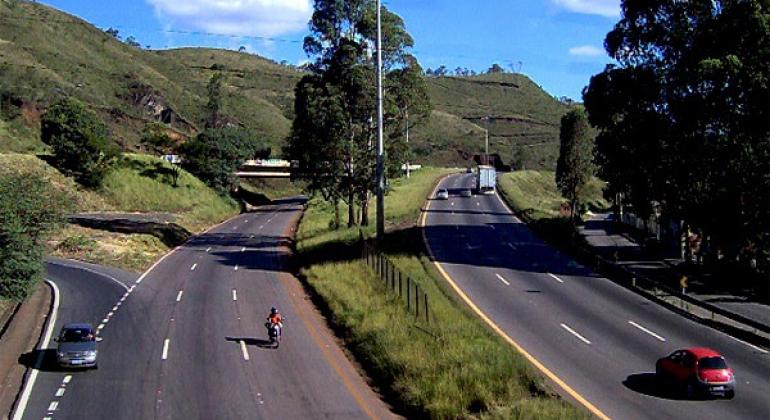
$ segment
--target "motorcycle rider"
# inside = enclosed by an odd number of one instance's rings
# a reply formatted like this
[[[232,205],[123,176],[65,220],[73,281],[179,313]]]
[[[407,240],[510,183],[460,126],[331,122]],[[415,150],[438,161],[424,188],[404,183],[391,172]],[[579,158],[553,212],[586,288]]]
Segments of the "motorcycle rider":
[[[278,308],[272,307],[269,315],[267,319],[269,323],[270,328],[276,325],[278,326],[278,336],[280,337],[282,334],[282,326],[283,316],[279,313]]]

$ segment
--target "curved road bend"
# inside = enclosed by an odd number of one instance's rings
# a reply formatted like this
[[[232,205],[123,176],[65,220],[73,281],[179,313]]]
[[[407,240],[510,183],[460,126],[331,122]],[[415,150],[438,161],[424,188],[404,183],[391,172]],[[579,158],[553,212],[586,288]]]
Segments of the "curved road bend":
[[[128,295],[119,295],[112,304],[126,297],[103,330],[98,371],[73,372],[71,382],[50,418],[233,418],[301,419],[318,418],[388,418],[393,416],[348,361],[305,296],[299,282],[287,272],[288,244],[293,226],[302,209],[302,199],[285,201],[233,219],[194,239],[166,257],[130,287]],[[277,306],[286,317],[284,338],[279,350],[268,348],[263,323],[271,306]],[[24,418],[41,418],[48,415],[45,411],[28,410]],[[37,397],[37,385],[32,396]]]
[[[524,224],[517,220],[497,196],[458,197],[456,189],[473,187],[474,175],[457,175],[445,179],[438,187],[450,189],[450,199],[446,201],[431,200],[425,218],[425,238],[439,267],[445,271],[465,296],[500,329],[598,410],[595,414],[616,418],[742,418],[747,419],[770,418],[770,355],[767,350],[754,347],[676,314],[584,268],[541,241]],[[654,381],[655,361],[676,349],[690,346],[708,346],[722,352],[736,372],[737,391],[734,400],[684,401],[659,390]]]

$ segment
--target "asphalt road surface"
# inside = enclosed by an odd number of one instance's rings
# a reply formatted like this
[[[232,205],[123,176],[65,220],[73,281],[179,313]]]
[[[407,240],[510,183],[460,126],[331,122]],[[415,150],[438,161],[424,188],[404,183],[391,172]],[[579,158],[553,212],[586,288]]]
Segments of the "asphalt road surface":
[[[593,408],[594,414],[618,419],[709,418],[734,418],[749,419],[770,418],[770,355],[767,350],[755,347],[678,315],[591,272],[542,242],[525,225],[515,218],[497,196],[458,197],[458,189],[473,187],[473,174],[452,176],[444,180],[439,187],[450,190],[450,200],[431,200],[425,219],[425,237],[437,263],[482,316],[528,353],[569,390],[559,389],[564,395]],[[706,346],[721,351],[735,371],[737,383],[736,397],[732,400],[685,400],[660,389],[654,378],[655,361],[677,349],[691,346]]]
[[[302,200],[288,200],[232,219],[174,251],[137,280],[129,274],[89,267],[92,271],[49,266],[49,276],[61,292],[55,332],[64,322],[85,321],[100,326],[99,370],[63,372],[56,368],[54,351],[48,350],[25,405],[24,418],[197,419],[235,419],[386,418],[392,416],[336,345],[322,319],[307,300],[299,282],[287,272],[290,231],[302,208]],[[269,347],[264,323],[271,306],[277,306],[286,318],[283,340],[279,349]],[[35,355],[26,355],[27,363],[34,363]]]

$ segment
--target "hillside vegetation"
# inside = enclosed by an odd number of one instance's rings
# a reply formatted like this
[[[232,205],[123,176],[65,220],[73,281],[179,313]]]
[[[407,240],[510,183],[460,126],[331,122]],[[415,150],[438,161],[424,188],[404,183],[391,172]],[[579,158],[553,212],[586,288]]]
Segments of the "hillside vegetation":
[[[148,121],[162,120],[168,122],[182,139],[196,133],[203,125],[207,82],[218,68],[226,74],[224,113],[232,118],[232,122],[251,129],[279,156],[293,117],[294,87],[303,74],[299,70],[250,54],[202,48],[190,48],[160,51],[146,50],[130,46],[82,20],[44,5],[26,2],[0,2],[0,152],[38,152],[45,149],[39,138],[39,115],[57,96],[70,95],[88,103],[110,127],[119,144],[127,151],[138,151],[141,129]],[[525,145],[529,151],[527,166],[553,168],[558,147],[558,120],[566,108],[522,74],[491,74],[482,76],[428,78],[428,85],[435,111],[425,125],[415,129],[410,139],[420,164],[464,166],[467,162],[458,151],[473,154],[483,151],[484,134],[482,116],[492,115],[490,149],[510,162],[515,145]]]
[[[196,178],[183,170],[180,176],[177,189],[173,187],[168,164],[150,156],[126,155],[107,176],[101,189],[97,191],[82,188],[71,179],[64,176],[44,161],[32,155],[14,154],[0,154],[0,167],[8,168],[26,175],[46,178],[58,189],[68,193],[76,199],[76,210],[80,212],[116,212],[169,213],[173,220],[192,232],[197,232],[239,213],[239,207],[233,200],[219,195]],[[100,231],[69,225],[49,242],[49,252],[54,255],[73,258],[141,271],[170,249],[158,239],[149,235],[129,235]]]

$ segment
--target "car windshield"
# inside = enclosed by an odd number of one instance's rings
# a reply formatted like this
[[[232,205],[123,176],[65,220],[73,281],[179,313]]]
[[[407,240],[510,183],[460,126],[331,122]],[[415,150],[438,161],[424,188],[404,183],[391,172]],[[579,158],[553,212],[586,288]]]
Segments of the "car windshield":
[[[85,342],[93,340],[93,332],[89,329],[68,329],[64,330],[61,336],[61,342]]]
[[[702,369],[728,369],[724,358],[720,357],[707,357],[699,360],[699,367]]]

